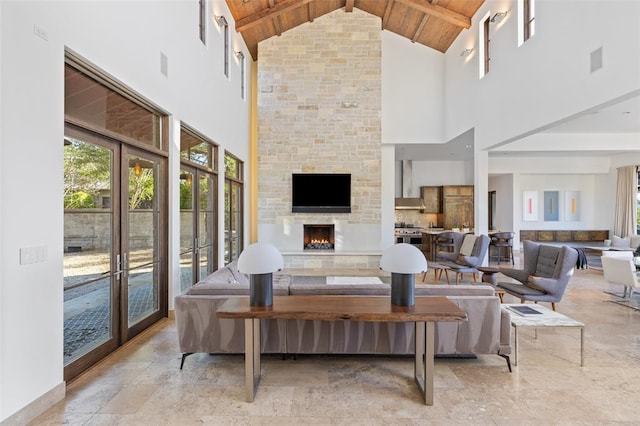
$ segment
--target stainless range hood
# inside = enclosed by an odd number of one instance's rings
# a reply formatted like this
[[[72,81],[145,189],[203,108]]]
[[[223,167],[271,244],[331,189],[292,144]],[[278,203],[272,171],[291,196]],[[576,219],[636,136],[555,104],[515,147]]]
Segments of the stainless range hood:
[[[401,181],[402,194],[402,198],[395,198],[395,209],[400,210],[424,210],[425,207],[422,198],[418,197],[411,197],[409,196],[412,183],[412,162],[409,160],[402,160],[402,166]]]
[[[395,210],[423,210],[425,207],[422,198],[395,198]]]

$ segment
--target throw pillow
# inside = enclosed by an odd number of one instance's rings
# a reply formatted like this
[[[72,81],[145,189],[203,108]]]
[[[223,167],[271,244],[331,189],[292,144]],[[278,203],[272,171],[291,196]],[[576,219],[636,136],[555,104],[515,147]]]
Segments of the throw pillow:
[[[463,256],[469,256],[472,254],[475,244],[477,237],[477,236],[469,234],[467,234],[464,238],[460,249],[459,254]]]
[[[530,275],[527,279],[525,283],[526,286],[533,289],[541,291],[545,291],[542,287],[538,286],[535,282],[536,276]]]
[[[466,256],[459,254],[455,262],[456,264],[464,266],[471,266],[468,264],[470,263],[466,261]]]
[[[622,238],[614,235],[612,238],[612,247],[619,248],[630,248],[630,245],[631,241],[630,237],[626,237]]]

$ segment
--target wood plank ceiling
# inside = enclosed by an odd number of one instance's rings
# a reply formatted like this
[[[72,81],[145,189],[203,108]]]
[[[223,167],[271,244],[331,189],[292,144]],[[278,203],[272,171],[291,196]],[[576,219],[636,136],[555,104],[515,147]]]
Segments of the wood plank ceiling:
[[[258,59],[258,42],[274,36],[278,36],[291,29],[338,9],[344,9],[345,13],[351,12],[354,7],[381,18],[381,29],[390,31],[405,37],[413,42],[422,44],[444,53],[463,30],[471,27],[471,18],[485,0],[225,0],[236,23],[236,31],[241,34],[254,60]]]

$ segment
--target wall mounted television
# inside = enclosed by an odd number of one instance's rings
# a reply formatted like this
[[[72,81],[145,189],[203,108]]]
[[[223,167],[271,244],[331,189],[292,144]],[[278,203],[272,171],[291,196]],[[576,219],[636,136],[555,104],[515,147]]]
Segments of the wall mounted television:
[[[324,174],[316,173],[298,174],[294,173],[292,176],[292,212],[319,213],[351,213],[351,174]]]

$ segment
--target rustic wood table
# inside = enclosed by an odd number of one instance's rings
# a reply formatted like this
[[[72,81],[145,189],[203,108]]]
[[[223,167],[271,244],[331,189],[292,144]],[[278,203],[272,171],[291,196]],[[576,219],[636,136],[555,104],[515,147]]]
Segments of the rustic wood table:
[[[336,321],[343,320],[377,322],[415,322],[415,342],[414,377],[426,405],[433,405],[434,343],[435,321],[465,321],[467,317],[466,313],[445,297],[415,297],[415,306],[409,307],[392,305],[389,298],[385,296],[319,296],[275,296],[271,307],[249,307],[249,297],[228,299],[217,312],[218,318],[245,319],[245,356],[246,396],[248,403],[253,401],[261,378],[260,349],[260,319],[294,319]]]

